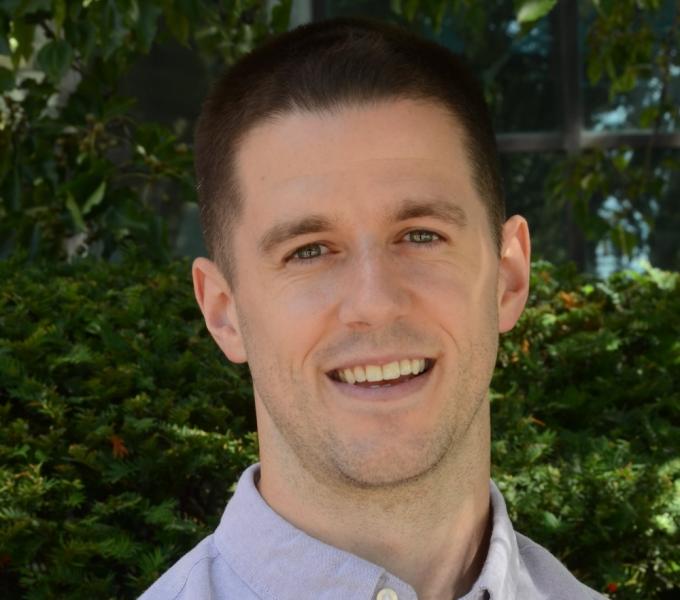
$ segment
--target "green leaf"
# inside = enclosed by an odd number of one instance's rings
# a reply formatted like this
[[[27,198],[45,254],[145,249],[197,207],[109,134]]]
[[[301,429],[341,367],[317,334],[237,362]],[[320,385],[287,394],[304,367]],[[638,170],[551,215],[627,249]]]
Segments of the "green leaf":
[[[180,43],[185,44],[187,43],[189,32],[189,21],[187,17],[176,9],[172,3],[166,3],[164,9],[165,22],[170,32]]]
[[[54,5],[54,21],[55,27],[57,32],[61,32],[66,16],[67,9],[65,0],[55,0]]]
[[[559,529],[561,525],[559,520],[552,512],[544,510],[542,514],[542,520],[545,527],[550,531],[555,531]]]
[[[139,11],[139,15],[137,23],[136,32],[141,44],[142,49],[145,53],[149,51],[157,33],[158,19],[163,10],[158,6],[145,1],[140,4]]]
[[[19,66],[20,59],[29,60],[33,52],[33,41],[35,29],[35,25],[29,24],[22,20],[14,20],[12,27],[12,37],[16,40],[17,44],[16,48],[12,54],[12,62],[15,67]]]
[[[73,194],[69,193],[66,200],[66,206],[69,212],[78,231],[82,232],[87,229],[81,212],[75,201]]]
[[[602,75],[602,64],[600,60],[596,59],[589,59],[587,66],[587,73],[590,84],[594,84],[598,82]]]
[[[271,15],[271,29],[275,32],[283,32],[287,30],[289,25],[292,4],[292,0],[283,0],[272,8]]]
[[[557,0],[529,0],[524,2],[523,2],[517,13],[517,20],[520,24],[525,23],[530,23],[539,19],[548,14],[556,4]]]
[[[42,47],[37,57],[37,63],[40,69],[44,71],[49,79],[54,83],[58,83],[67,71],[73,59],[73,50],[69,44],[62,40],[52,40]]]
[[[96,189],[89,197],[86,201],[83,207],[81,212],[83,216],[88,214],[91,210],[91,209],[100,204],[105,194],[107,184],[106,181],[102,181]]]
[[[102,24],[106,33],[106,37],[102,45],[103,49],[103,56],[106,61],[119,49],[124,46],[128,30],[125,23],[118,4],[114,2],[109,2],[105,4],[104,16]]]
[[[443,22],[448,6],[448,2],[440,1],[437,7],[436,13],[433,24],[435,32],[437,35],[441,34]]]
[[[657,105],[650,105],[652,106],[645,107],[640,114],[639,120],[641,128],[651,128],[657,119],[660,113],[660,107]]]
[[[419,7],[419,0],[405,0],[404,15],[407,21],[412,22],[416,15],[417,11]]]

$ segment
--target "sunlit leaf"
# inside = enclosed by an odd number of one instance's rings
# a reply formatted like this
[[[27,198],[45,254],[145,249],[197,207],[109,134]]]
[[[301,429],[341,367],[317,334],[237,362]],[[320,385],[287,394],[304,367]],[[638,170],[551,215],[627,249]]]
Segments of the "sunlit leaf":
[[[87,229],[80,209],[77,205],[73,195],[69,193],[66,200],[66,206],[78,231],[84,232]]]
[[[102,181],[92,194],[88,198],[83,206],[81,213],[85,217],[92,209],[101,203],[104,197],[107,185],[106,181]]]
[[[12,52],[12,62],[16,68],[19,64],[20,59],[29,60],[33,53],[33,43],[35,31],[35,25],[28,23],[20,18],[12,22],[12,35],[10,41],[10,45]]]
[[[517,20],[520,24],[533,22],[543,17],[549,13],[557,3],[557,0],[525,0],[522,4],[517,12]]]

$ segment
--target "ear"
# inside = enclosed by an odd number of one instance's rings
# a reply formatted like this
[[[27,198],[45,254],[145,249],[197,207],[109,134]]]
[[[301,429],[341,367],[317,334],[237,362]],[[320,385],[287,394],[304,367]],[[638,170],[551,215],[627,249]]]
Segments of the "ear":
[[[531,255],[530,240],[528,225],[525,219],[519,215],[515,215],[506,221],[503,227],[503,242],[499,266],[498,289],[498,300],[499,332],[504,333],[513,328],[524,309],[528,297],[530,280]]]
[[[192,273],[195,296],[205,321],[208,330],[217,344],[230,361],[237,363],[247,362],[246,354],[233,295],[226,281],[215,263],[205,258],[199,257],[194,260],[192,266]]]

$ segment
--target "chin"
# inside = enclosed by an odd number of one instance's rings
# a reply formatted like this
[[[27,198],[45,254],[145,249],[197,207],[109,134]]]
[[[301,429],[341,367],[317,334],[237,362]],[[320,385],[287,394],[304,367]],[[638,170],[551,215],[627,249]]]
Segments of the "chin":
[[[348,460],[337,460],[333,461],[337,475],[348,485],[362,489],[385,489],[402,487],[419,482],[433,473],[441,463],[446,451],[441,449],[438,453],[435,448],[429,448],[429,452],[423,454],[424,447],[420,446],[419,451],[404,452],[403,445],[400,451],[386,452],[381,456],[371,455],[368,459],[355,456]]]

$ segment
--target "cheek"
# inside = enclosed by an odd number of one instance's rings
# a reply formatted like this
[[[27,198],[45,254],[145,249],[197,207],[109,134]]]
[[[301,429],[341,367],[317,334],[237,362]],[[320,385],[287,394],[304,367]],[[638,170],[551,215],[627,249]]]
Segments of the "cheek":
[[[461,351],[476,345],[493,345],[495,337],[498,333],[498,321],[496,299],[496,281],[491,270],[485,267],[483,259],[460,266],[454,264],[436,265],[431,268],[415,269],[410,274],[409,280],[414,295],[427,318],[434,321],[447,332]]]
[[[450,261],[446,262],[442,261],[415,265],[405,271],[403,279],[421,303],[436,307],[438,311],[455,312],[472,310],[483,302],[488,292],[484,274],[476,263],[472,265]]]
[[[318,343],[320,337],[327,333],[322,326],[322,320],[328,313],[338,292],[337,284],[322,277],[308,277],[304,281],[300,279],[288,281],[276,288],[270,284],[260,286],[259,290],[272,290],[268,293],[254,292],[248,297],[256,300],[250,302],[247,309],[250,329],[254,329],[252,335],[259,348],[252,348],[257,356],[267,357],[268,367],[272,372],[267,375],[270,381],[296,380],[300,375],[300,369],[308,354]]]
[[[324,273],[317,273],[306,278],[290,282],[280,292],[277,304],[288,318],[292,320],[291,325],[308,321],[316,316],[322,315],[336,302],[343,287],[339,282],[338,278],[333,276],[331,271]]]

